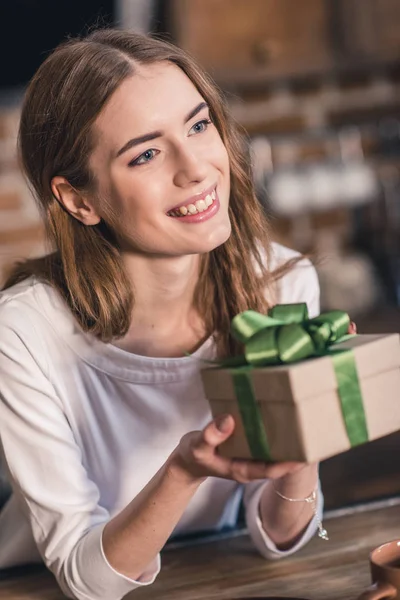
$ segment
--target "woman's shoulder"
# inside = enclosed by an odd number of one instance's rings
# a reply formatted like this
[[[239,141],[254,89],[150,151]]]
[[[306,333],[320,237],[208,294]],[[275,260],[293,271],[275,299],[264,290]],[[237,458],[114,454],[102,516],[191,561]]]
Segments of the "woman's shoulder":
[[[42,331],[45,323],[58,322],[68,317],[67,311],[65,305],[54,288],[48,284],[39,280],[32,276],[0,292],[0,327],[10,329],[20,332],[35,332],[39,323]]]
[[[277,302],[283,304],[305,302],[308,306],[310,317],[316,316],[320,311],[320,293],[318,277],[316,270],[311,261],[307,258],[301,258],[301,254],[294,250],[275,242],[272,243],[270,261],[270,270],[276,270],[292,259],[299,259],[294,266],[279,279],[277,283]]]
[[[0,292],[0,324],[11,324],[15,316],[19,315],[20,322],[24,320],[24,316],[28,308],[33,308],[36,303],[34,299],[35,297],[34,288],[38,285],[33,277],[30,277]]]
[[[39,281],[33,276],[25,279],[5,289],[0,292],[0,317],[4,317],[5,314],[9,315],[15,308],[30,307],[34,308],[38,306],[38,295],[44,295],[47,285]]]

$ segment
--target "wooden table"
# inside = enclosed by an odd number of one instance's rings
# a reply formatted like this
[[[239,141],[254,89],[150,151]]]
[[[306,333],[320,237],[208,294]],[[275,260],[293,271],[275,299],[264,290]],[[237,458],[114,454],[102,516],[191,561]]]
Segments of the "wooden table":
[[[369,584],[368,554],[371,549],[383,542],[400,537],[400,498],[377,504],[371,507],[359,507],[350,514],[340,511],[325,521],[330,537],[329,543],[315,538],[303,549],[291,557],[278,561],[266,561],[256,554],[247,535],[181,548],[164,550],[162,572],[152,586],[136,590],[125,598],[131,600],[223,600],[277,595],[289,597],[303,597],[310,600],[355,600],[363,588]],[[0,581],[0,598],[4,600],[65,600],[50,573],[42,571]]]

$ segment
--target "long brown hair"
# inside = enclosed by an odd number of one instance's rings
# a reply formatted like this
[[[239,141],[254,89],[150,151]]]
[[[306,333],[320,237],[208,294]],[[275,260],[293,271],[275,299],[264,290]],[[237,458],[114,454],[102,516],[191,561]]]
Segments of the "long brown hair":
[[[94,146],[93,123],[108,100],[124,79],[135,73],[135,63],[149,64],[161,61],[171,61],[183,70],[209,105],[211,117],[228,151],[231,171],[231,189],[229,213],[232,225],[232,234],[224,244],[202,257],[199,280],[195,292],[194,304],[203,317],[207,333],[215,335],[219,356],[237,352],[237,347],[229,335],[230,321],[235,314],[249,308],[264,312],[269,308],[266,292],[280,273],[269,272],[270,243],[269,226],[254,191],[250,164],[242,136],[230,117],[223,96],[212,81],[186,52],[165,41],[121,30],[103,29],[93,32],[85,38],[72,39],[60,45],[43,63],[29,84],[23,105],[19,133],[19,149],[22,165],[42,214],[53,252],[42,258],[28,260],[16,266],[6,282],[5,288],[33,275],[50,284],[60,292],[84,331],[89,332],[106,342],[124,335],[129,329],[134,298],[110,224],[103,222],[97,226],[85,226],[62,208],[51,192],[51,179],[57,175],[64,176],[75,189],[96,193],[96,183],[88,167],[89,158]]]

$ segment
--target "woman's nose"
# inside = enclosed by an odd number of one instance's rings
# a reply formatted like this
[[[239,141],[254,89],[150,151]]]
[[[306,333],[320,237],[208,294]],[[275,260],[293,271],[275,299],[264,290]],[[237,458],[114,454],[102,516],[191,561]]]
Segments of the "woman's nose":
[[[187,150],[181,150],[177,153],[176,160],[176,167],[174,178],[174,184],[180,187],[185,187],[193,183],[198,183],[204,181],[207,176],[207,165],[205,159]]]

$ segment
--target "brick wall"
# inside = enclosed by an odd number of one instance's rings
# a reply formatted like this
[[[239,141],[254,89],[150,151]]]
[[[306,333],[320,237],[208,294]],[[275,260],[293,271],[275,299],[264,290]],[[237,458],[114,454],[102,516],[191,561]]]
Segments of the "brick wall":
[[[16,143],[20,111],[18,105],[0,107],[0,284],[4,281],[4,277],[11,266],[17,261],[27,257],[42,255],[45,251],[43,228],[33,198],[23,177],[17,161]]]

